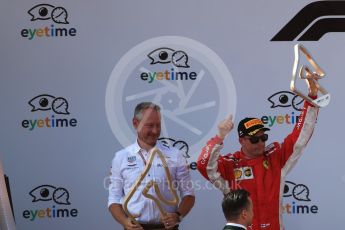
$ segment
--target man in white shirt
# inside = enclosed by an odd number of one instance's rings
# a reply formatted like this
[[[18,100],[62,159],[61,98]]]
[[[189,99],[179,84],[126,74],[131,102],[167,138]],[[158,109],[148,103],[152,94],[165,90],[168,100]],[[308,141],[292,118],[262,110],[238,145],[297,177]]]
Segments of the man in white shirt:
[[[111,179],[111,184],[109,189],[108,208],[114,218],[127,230],[152,229],[178,229],[178,225],[182,218],[187,215],[194,205],[195,198],[189,171],[186,161],[178,150],[170,146],[164,146],[157,142],[160,135],[161,127],[161,122],[160,107],[150,102],[142,102],[136,106],[133,119],[133,125],[137,132],[137,141],[133,144],[117,152],[112,162]],[[141,215],[134,222],[126,215],[122,206],[124,197],[126,196],[145,167],[149,157],[149,150],[156,146],[163,154],[167,162],[170,171],[171,177],[180,194],[181,201],[178,206],[169,206],[162,203],[162,206],[167,214],[162,217],[157,206],[151,199],[148,199],[142,195],[142,191],[149,181],[154,180],[158,185],[161,193],[166,199],[171,200],[172,194],[168,187],[167,181],[167,177],[164,170],[163,163],[159,157],[153,159],[152,166],[144,179],[141,183],[128,204],[128,212]],[[156,196],[151,188],[150,194]]]
[[[248,226],[252,225],[253,215],[253,204],[251,198],[249,197],[250,193],[243,189],[236,189],[238,190],[233,190],[224,196],[222,203],[222,207],[224,215],[227,221],[227,223],[223,229],[224,230],[246,230]]]

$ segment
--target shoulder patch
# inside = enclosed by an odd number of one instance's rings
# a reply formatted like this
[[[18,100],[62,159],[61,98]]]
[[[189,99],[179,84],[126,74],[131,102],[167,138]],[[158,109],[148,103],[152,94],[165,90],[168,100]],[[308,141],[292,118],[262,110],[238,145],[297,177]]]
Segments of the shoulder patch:
[[[279,146],[279,143],[278,142],[274,142],[272,143],[267,146],[266,145],[265,151],[265,155],[269,155],[275,151]]]
[[[233,154],[229,154],[231,153],[225,155],[224,154],[223,159],[227,161],[232,161],[236,162],[240,160],[239,158],[235,158],[237,157]]]

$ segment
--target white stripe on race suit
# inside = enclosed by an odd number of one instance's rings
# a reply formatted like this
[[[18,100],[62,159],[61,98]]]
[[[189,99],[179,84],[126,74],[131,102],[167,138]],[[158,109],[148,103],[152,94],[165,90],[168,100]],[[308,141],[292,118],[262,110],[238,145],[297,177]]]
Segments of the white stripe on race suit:
[[[286,176],[295,165],[302,154],[302,152],[309,140],[313,132],[317,118],[318,108],[310,106],[309,106],[307,110],[306,115],[304,121],[303,127],[295,144],[294,145],[293,152],[285,164],[281,171],[280,190],[279,201],[280,207],[279,212],[279,216],[280,230],[284,229],[282,221],[282,201],[285,182],[285,178]]]
[[[229,182],[223,179],[218,171],[218,161],[217,161],[220,154],[220,149],[224,146],[217,144],[211,149],[209,160],[206,168],[206,172],[208,177],[210,181],[216,188],[220,189],[223,193],[224,194],[226,194],[230,192]]]

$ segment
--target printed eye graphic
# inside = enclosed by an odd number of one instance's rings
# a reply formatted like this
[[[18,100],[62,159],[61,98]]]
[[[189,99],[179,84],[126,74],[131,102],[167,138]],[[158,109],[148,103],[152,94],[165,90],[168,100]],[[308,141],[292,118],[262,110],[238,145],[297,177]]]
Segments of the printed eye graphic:
[[[51,17],[54,22],[61,24],[69,24],[69,22],[67,20],[68,14],[65,8],[61,7],[56,7],[52,12]]]
[[[151,65],[158,63],[166,64],[171,62],[174,66],[179,67],[189,68],[188,61],[188,56],[185,52],[180,50],[178,51],[174,51],[173,49],[169,48],[158,48],[147,55],[151,60]]]
[[[162,145],[168,148],[173,147],[181,151],[181,152],[185,158],[190,158],[190,155],[188,154],[189,148],[188,144],[184,141],[180,140],[177,141],[172,138],[164,137],[162,137],[157,140],[162,144]]]
[[[303,105],[304,99],[300,97],[297,95],[296,94],[294,98],[293,96],[292,102],[292,106],[295,110],[302,111],[303,107]]]
[[[173,147],[177,148],[178,149],[182,152],[184,157],[186,158],[190,158],[190,155],[188,153],[189,149],[188,145],[185,141],[179,140],[180,141],[176,141],[173,145]]]
[[[51,14],[54,8],[54,6],[47,4],[39,4],[30,9],[28,12],[32,17],[31,21],[40,20],[46,20],[51,18]]]
[[[70,204],[69,199],[69,193],[65,188],[59,187],[61,188],[57,188],[54,192],[53,195],[53,199],[55,203],[59,204],[63,204],[68,205]]]
[[[164,63],[162,64],[169,63],[172,61],[172,55],[174,52],[174,50],[169,48],[159,48],[155,50],[154,50],[147,55],[151,60],[151,63],[149,64]]]
[[[32,202],[43,201],[47,201],[52,200],[54,191],[55,191],[55,187],[50,185],[42,185],[38,187],[37,187],[28,193],[34,198]]]
[[[163,137],[162,137],[157,140],[165,147],[170,148],[175,142],[175,140],[171,138]]]
[[[293,195],[296,200],[303,201],[310,201],[309,196],[309,188],[306,186],[302,184],[299,184],[295,186],[293,190]]]
[[[283,197],[289,197],[293,195],[293,190],[296,184],[290,181],[285,181],[284,189],[283,193]]]
[[[271,108],[282,107],[288,107],[292,106],[295,109],[300,111],[302,109],[303,101],[304,101],[303,98],[300,97],[291,92],[287,91],[282,91],[278,92],[269,97],[268,100],[272,103]]]
[[[189,67],[188,62],[188,55],[183,51],[177,51],[173,53],[172,58],[172,63],[177,67],[182,67],[187,68]]]
[[[61,97],[59,97],[55,99],[54,100],[52,103],[52,108],[55,113],[60,114],[69,114],[68,109],[68,104],[67,100]]]
[[[52,106],[52,103],[55,98],[55,97],[50,95],[44,94],[37,96],[32,99],[28,102],[32,107],[32,112],[39,110],[46,111],[46,110],[50,110]]]
[[[65,115],[69,114],[68,109],[68,103],[66,99],[61,97],[59,97],[55,98],[54,96],[46,94],[42,94],[42,95],[37,96],[30,100],[29,103],[32,107],[31,113],[32,112],[39,110],[45,111],[47,110],[51,110],[51,109],[57,114],[65,114]]]

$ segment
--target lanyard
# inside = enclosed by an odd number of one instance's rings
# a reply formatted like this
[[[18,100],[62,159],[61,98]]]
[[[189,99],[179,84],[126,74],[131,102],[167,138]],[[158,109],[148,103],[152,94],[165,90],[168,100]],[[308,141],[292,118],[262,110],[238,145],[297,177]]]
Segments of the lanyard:
[[[145,166],[146,166],[147,163],[142,153],[142,150],[138,150],[140,151],[138,152],[143,161]]]

